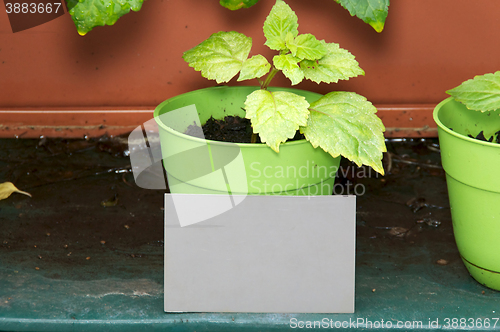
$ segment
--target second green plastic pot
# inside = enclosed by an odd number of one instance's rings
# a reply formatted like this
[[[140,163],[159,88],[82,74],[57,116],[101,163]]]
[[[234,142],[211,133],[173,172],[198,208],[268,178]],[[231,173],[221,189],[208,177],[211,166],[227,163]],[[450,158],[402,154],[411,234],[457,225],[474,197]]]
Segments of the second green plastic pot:
[[[485,142],[468,137],[469,134],[475,137],[482,131],[487,139],[500,130],[500,117],[498,111],[482,113],[470,110],[451,97],[438,104],[434,111],[434,119],[438,126],[438,132],[441,151],[442,164],[446,174],[454,233],[459,252],[470,274],[480,283],[493,289],[500,290],[500,167],[500,144]]]
[[[154,114],[159,127],[163,163],[166,170],[170,191],[174,193],[219,194],[225,193],[247,195],[331,195],[337,170],[341,157],[334,158],[320,148],[314,148],[305,140],[289,142],[280,145],[279,154],[264,144],[236,143],[217,142],[183,134],[193,122],[192,117],[186,114],[196,112],[199,117],[199,124],[203,124],[211,117],[221,119],[229,115],[245,116],[244,103],[247,95],[254,91],[258,87],[229,87],[222,86],[192,91],[166,100],[157,107]],[[278,89],[302,95],[310,103],[320,98],[320,94],[294,89]],[[180,116],[169,117],[174,112]]]

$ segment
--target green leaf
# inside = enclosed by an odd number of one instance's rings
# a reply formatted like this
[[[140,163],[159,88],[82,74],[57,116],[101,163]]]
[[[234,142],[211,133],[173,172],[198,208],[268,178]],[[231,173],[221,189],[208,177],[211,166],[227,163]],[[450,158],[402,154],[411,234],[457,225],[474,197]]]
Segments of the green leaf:
[[[265,43],[271,50],[286,50],[286,39],[287,33],[291,33],[294,38],[298,35],[298,19],[294,11],[282,0],[277,0],[266,20],[264,23],[264,34],[267,39]]]
[[[361,166],[362,164],[370,166],[376,171],[383,175],[384,171],[381,161],[382,155],[386,150],[383,133],[385,129],[381,121],[376,115],[377,109],[364,97],[352,92],[331,92],[310,105],[311,113],[306,127],[301,127],[301,131],[315,148],[319,146],[334,157],[341,155]]]
[[[273,63],[276,68],[283,71],[284,75],[291,80],[291,85],[295,85],[301,82],[304,78],[304,74],[298,65],[300,59],[289,54],[280,54],[282,55],[277,55],[273,57]]]
[[[140,11],[143,1],[144,0],[66,0],[68,6],[68,10],[76,26],[78,33],[83,36],[97,26],[112,25],[122,16],[132,11]]]
[[[472,79],[465,81],[459,86],[446,92],[458,101],[466,105],[467,108],[482,112],[500,109],[500,70],[494,73],[490,73],[480,76],[476,76]]]
[[[390,4],[390,0],[334,0],[348,10],[351,16],[356,16],[374,28],[379,33],[383,30],[386,18],[388,14],[388,8]]]
[[[256,55],[244,61],[239,77],[237,81],[248,80],[248,79],[259,78],[268,73],[271,66],[265,57],[261,55]]]
[[[256,4],[259,0],[220,0],[220,5],[231,10],[237,10],[241,8],[248,8]]]
[[[201,72],[203,77],[214,80],[218,83],[228,82],[242,69],[244,61],[247,59],[252,45],[252,39],[238,32],[232,31],[230,32],[219,32],[212,35],[206,40],[184,53],[183,58],[192,67],[196,70]]]
[[[245,102],[246,118],[251,120],[254,133],[259,133],[262,142],[264,142],[278,153],[280,143],[284,142],[289,138],[293,138],[300,126],[305,126],[309,115],[309,104],[303,97],[290,92],[276,91],[278,92],[272,92],[265,90],[256,90],[248,96]]]
[[[336,83],[340,80],[345,80],[360,75],[364,75],[364,71],[360,67],[354,56],[348,51],[339,47],[339,45],[335,43],[328,43],[321,41],[327,50],[327,54],[318,61],[304,60],[300,62],[300,66],[304,74],[305,78],[313,81],[319,84],[320,82],[331,83]]]
[[[286,45],[291,52],[293,56],[301,59],[316,60],[320,59],[327,54],[327,49],[323,43],[316,39],[315,35],[309,34],[301,34],[294,38],[290,40],[289,35],[287,35],[286,41]]]

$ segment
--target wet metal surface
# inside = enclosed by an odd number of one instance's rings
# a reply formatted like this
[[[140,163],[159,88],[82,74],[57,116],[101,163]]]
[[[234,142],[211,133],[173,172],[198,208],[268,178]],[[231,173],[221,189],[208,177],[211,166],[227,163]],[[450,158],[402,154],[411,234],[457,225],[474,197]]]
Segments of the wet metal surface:
[[[387,175],[382,177],[367,169],[358,169],[343,160],[336,189],[357,191],[356,314],[313,314],[164,314],[163,306],[163,190],[147,190],[138,188],[131,173],[125,139],[104,137],[95,140],[0,140],[0,182],[11,181],[21,190],[28,191],[34,197],[16,194],[0,202],[0,330],[133,331],[171,330],[176,331],[290,330],[291,321],[300,321],[357,322],[359,328],[370,327],[368,321],[376,322],[421,321],[424,327],[438,318],[439,328],[447,327],[446,318],[491,319],[491,326],[485,330],[493,330],[494,318],[500,317],[500,294],[478,284],[470,277],[462,263],[454,242],[444,173],[440,165],[439,147],[436,140],[419,141],[392,141],[387,143],[389,152],[383,160]]]

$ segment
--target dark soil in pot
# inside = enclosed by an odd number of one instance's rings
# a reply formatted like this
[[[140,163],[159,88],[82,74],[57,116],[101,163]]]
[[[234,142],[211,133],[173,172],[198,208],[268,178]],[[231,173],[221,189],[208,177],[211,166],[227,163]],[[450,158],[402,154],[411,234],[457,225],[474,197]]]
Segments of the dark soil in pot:
[[[251,120],[237,116],[227,116],[221,120],[215,119],[212,117],[202,126],[203,136],[201,135],[200,128],[196,125],[190,125],[184,133],[191,136],[203,138],[210,140],[219,141],[238,143],[251,143],[252,133]],[[295,137],[288,141],[300,140],[306,138],[297,130]],[[257,139],[255,143],[261,143],[260,137],[257,136]]]
[[[484,136],[484,132],[482,131],[475,137],[469,134],[468,137],[476,139],[481,141],[490,142],[500,143],[500,130],[488,139]],[[494,140],[494,138],[496,134],[496,138]]]

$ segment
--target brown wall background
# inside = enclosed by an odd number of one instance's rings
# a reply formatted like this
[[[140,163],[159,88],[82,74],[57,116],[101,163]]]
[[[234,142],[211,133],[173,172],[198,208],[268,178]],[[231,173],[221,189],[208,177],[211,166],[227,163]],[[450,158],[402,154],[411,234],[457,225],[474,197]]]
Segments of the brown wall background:
[[[216,0],[147,0],[140,12],[126,15],[113,26],[96,28],[84,37],[78,35],[68,14],[44,25],[12,34],[3,6],[0,15],[0,108],[50,107],[153,106],[170,97],[195,89],[215,85],[214,81],[205,80],[181,59],[182,53],[208,37],[211,33],[223,30],[236,30],[253,38],[252,54],[262,53],[270,59],[274,53],[263,46],[264,40],[262,25],[274,1],[262,0],[254,7],[233,12],[221,7]],[[380,34],[347,12],[332,0],[287,0],[298,16],[300,33],[314,33],[318,38],[338,43],[355,55],[366,75],[343,83],[329,85],[304,82],[296,87],[325,93],[334,90],[348,90],[360,93],[376,104],[434,104],[447,97],[444,91],[475,75],[500,70],[500,3],[496,0],[459,1],[453,0],[392,0],[385,30]],[[272,85],[289,84],[283,77],[277,77]]]

